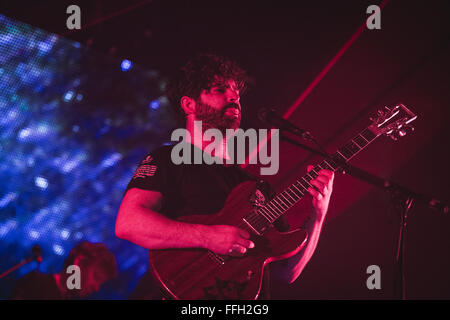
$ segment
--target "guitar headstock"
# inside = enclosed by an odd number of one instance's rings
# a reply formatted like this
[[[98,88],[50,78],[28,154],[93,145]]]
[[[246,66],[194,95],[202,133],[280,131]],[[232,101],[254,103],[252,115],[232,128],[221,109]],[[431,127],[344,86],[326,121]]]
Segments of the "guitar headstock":
[[[385,107],[377,111],[377,116],[369,119],[373,122],[369,127],[372,132],[378,136],[383,134],[395,140],[406,135],[409,132],[415,130],[410,123],[415,120],[417,116],[403,104],[399,104],[391,108]]]

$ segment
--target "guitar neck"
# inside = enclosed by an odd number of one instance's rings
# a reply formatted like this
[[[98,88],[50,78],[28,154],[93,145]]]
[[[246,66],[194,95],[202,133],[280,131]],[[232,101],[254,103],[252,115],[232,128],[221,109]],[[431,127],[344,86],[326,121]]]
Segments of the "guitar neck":
[[[373,130],[371,125],[364,130],[335,152],[330,159],[326,159],[316,166],[310,171],[302,177],[298,179],[290,186],[283,191],[279,193],[268,202],[244,218],[245,222],[254,230],[261,235],[276,220],[297,203],[304,195],[308,193],[308,188],[311,187],[310,181],[316,178],[320,170],[325,169],[335,171],[339,169],[338,163],[346,162],[366,147],[380,135],[376,133],[376,130]]]

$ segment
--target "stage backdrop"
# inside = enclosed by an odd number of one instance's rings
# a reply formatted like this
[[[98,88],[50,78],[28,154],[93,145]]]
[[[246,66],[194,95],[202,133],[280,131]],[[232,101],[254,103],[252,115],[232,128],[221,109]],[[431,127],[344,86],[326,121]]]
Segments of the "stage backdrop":
[[[167,113],[167,99],[163,96],[164,80],[156,70],[143,70],[128,60],[118,60],[92,51],[79,44],[0,15],[0,228],[0,272],[5,270],[31,255],[31,247],[36,244],[42,247],[43,259],[39,269],[46,273],[59,272],[66,256],[75,244],[83,240],[105,243],[116,256],[120,275],[106,297],[126,297],[147,268],[147,250],[119,239],[114,234],[115,218],[125,189],[137,165],[149,150],[165,142],[173,125]],[[37,267],[36,263],[31,263],[1,280],[0,298],[8,298],[15,280]]]

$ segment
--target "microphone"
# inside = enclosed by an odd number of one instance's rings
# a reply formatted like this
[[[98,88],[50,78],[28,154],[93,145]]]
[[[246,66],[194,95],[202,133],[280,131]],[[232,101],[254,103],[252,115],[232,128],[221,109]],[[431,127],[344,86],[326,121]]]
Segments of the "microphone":
[[[285,119],[284,119],[277,114],[274,109],[263,108],[258,111],[258,117],[261,121],[269,124],[279,128],[280,130],[284,130],[296,135],[304,139],[314,141],[313,137],[309,131],[302,129]]]

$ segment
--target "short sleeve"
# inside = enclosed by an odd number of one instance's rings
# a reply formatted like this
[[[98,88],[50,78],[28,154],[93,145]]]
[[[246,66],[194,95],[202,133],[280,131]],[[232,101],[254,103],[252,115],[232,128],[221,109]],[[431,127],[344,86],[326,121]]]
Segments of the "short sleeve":
[[[126,189],[126,191],[132,188],[137,188],[145,190],[162,192],[164,194],[166,190],[165,181],[165,171],[167,168],[167,164],[162,153],[157,151],[156,151],[146,155],[146,156],[140,163],[137,168]]]

